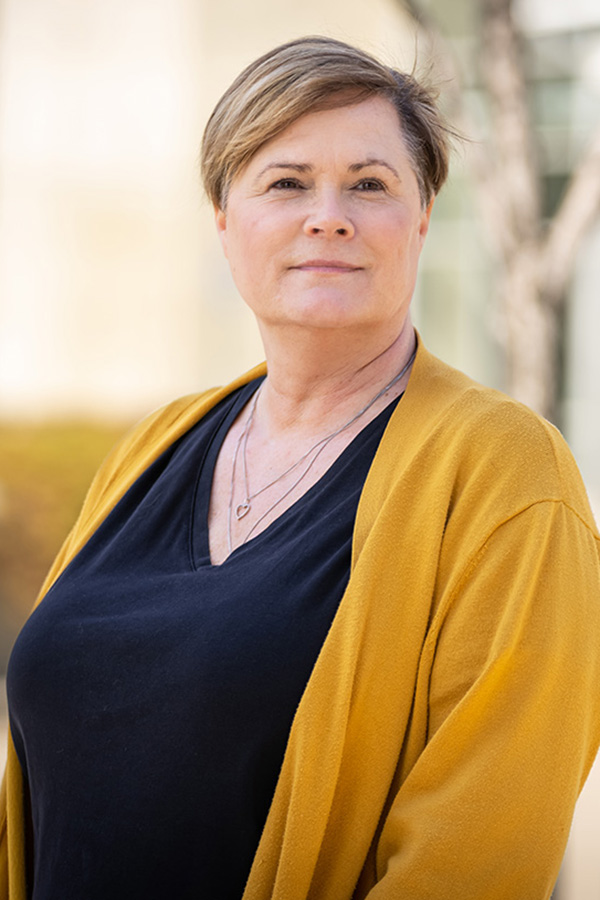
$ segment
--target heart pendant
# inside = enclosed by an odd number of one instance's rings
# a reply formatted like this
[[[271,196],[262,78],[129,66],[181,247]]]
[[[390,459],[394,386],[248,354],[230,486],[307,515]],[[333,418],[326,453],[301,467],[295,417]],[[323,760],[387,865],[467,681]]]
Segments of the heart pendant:
[[[244,502],[238,505],[235,510],[236,519],[239,521],[250,511],[251,507],[250,503],[248,501],[244,501]]]

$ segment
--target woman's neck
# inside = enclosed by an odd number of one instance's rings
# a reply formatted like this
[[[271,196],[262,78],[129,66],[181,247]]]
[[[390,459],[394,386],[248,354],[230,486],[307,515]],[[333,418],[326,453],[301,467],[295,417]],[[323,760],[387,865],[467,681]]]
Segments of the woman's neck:
[[[325,429],[332,430],[332,425],[341,424],[370,400],[407,365],[414,353],[416,338],[411,322],[407,319],[398,335],[375,337],[366,335],[352,336],[326,333],[310,334],[303,331],[283,337],[263,334],[268,365],[268,376],[261,394],[259,415],[262,427],[272,437],[282,433],[319,434]],[[382,401],[382,406],[405,388],[410,372],[406,372]]]

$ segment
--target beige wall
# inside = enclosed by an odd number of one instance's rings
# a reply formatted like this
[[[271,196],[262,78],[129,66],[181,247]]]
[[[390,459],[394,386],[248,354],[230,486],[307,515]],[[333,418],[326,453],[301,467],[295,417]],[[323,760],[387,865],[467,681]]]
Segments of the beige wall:
[[[275,43],[306,33],[325,33],[355,41],[402,64],[412,65],[413,37],[402,25],[393,1],[373,0],[367,7],[362,0],[307,0],[301,3],[175,0],[110,0],[95,4],[78,0],[5,0],[1,43],[0,122],[0,415],[46,416],[68,414],[133,417],[177,395],[221,381],[254,363],[262,355],[254,324],[241,307],[213,232],[212,216],[197,183],[197,153],[203,125],[215,101],[243,65]]]

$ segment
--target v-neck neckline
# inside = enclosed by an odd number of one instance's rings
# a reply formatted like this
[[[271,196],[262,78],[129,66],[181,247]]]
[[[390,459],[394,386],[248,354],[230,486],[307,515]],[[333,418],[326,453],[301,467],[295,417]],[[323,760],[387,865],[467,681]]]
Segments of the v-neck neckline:
[[[208,518],[216,462],[222,446],[232,424],[265,378],[259,376],[239,388],[237,396],[229,398],[230,404],[214,427],[198,465],[190,512],[189,527],[189,549],[191,566],[195,570],[202,568],[217,569],[231,564],[263,541],[270,540],[302,504],[310,501],[315,493],[323,489],[327,479],[334,476],[338,468],[344,465],[348,456],[356,446],[356,442],[361,436],[365,437],[370,429],[376,427],[383,415],[387,417],[386,428],[403,394],[394,398],[370,421],[359,431],[314,484],[313,484],[261,531],[233,549],[219,564],[211,560]]]

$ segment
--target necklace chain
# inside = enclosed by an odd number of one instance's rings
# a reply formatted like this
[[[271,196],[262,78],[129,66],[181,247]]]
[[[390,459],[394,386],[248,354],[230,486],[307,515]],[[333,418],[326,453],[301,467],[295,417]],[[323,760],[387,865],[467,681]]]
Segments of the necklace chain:
[[[305,478],[322,452],[332,440],[347,429],[359,419],[404,376],[412,364],[416,354],[415,350],[402,370],[387,384],[358,412],[339,428],[320,439],[279,475],[253,493],[250,492],[249,486],[247,462],[247,445],[254,418],[257,404],[264,382],[256,390],[245,425],[237,441],[233,457],[228,510],[228,545],[229,553],[233,551],[232,530],[232,515],[239,521],[252,510],[252,500],[294,471],[313,454],[306,466],[292,484],[254,523],[241,542],[242,545],[248,541],[258,526]],[[235,474],[241,448],[245,498],[234,508]]]

